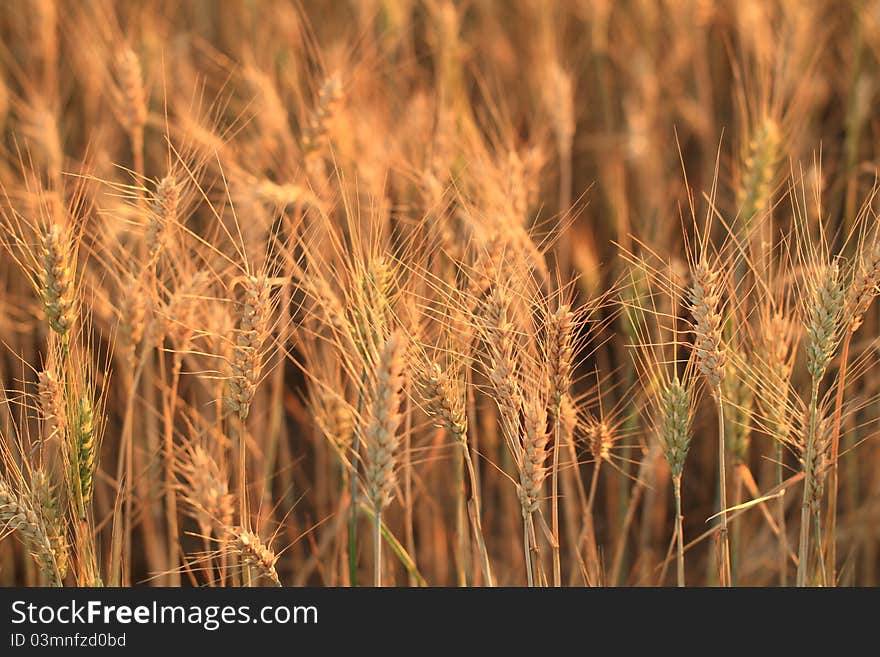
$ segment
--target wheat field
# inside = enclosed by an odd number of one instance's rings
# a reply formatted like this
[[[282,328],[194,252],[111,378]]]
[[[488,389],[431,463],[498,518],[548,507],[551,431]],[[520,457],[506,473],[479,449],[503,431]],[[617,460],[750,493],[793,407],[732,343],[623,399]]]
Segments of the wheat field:
[[[880,582],[880,369],[878,169],[880,162],[880,1],[497,0],[1,1],[0,15],[0,586],[871,586]]]

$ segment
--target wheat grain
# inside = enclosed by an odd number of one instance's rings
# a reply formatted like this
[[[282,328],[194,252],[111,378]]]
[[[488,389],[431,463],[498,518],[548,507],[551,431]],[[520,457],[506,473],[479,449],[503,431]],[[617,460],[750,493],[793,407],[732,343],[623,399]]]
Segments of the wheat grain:
[[[397,331],[389,337],[378,357],[375,387],[368,423],[363,432],[366,444],[366,461],[364,476],[367,497],[377,514],[392,501],[396,484],[397,451],[401,440],[397,432],[401,420],[400,403],[405,378],[405,338],[401,332]]]
[[[659,427],[660,436],[663,446],[664,456],[670,467],[673,476],[680,476],[683,471],[686,458],[690,447],[692,416],[692,394],[690,388],[684,385],[676,374],[671,379],[663,383],[660,389],[659,407],[662,411]]]
[[[426,365],[415,374],[424,402],[425,410],[439,425],[447,430],[458,440],[464,440],[467,432],[467,420],[463,397],[456,389],[456,385],[447,375],[435,360]]]
[[[547,430],[547,419],[546,404],[538,397],[527,400],[523,405],[523,428],[522,445],[519,463],[519,495],[524,517],[538,510],[542,487],[547,475],[546,461],[548,456],[547,446],[549,439],[549,434]]]
[[[232,355],[231,376],[228,382],[229,393],[226,402],[229,408],[243,421],[247,419],[254,394],[262,372],[262,347],[268,332],[270,305],[270,285],[267,276],[252,276],[246,279],[244,287],[245,298],[240,310]]]
[[[742,179],[737,190],[737,203],[747,232],[750,227],[754,217],[770,205],[771,188],[775,175],[781,141],[779,127],[772,118],[767,117],[759,123],[743,161]]]
[[[75,468],[74,473],[75,477],[74,484],[77,488],[77,497],[80,504],[81,514],[85,515],[85,510],[89,506],[94,488],[94,475],[97,452],[97,440],[96,421],[93,404],[89,396],[84,393],[74,405],[73,420],[70,424],[74,452],[73,461]]]
[[[60,576],[55,560],[55,553],[45,524],[26,497],[14,491],[7,481],[0,477],[0,531],[18,531],[29,549],[34,559],[53,585],[60,586]]]
[[[38,396],[42,416],[46,426],[44,430],[47,441],[57,435],[63,435],[65,429],[66,417],[63,408],[64,401],[61,385],[53,369],[47,369],[38,373]]]
[[[262,577],[264,577],[280,588],[281,583],[275,567],[277,556],[271,548],[266,545],[254,532],[237,527],[228,530],[233,539],[233,549],[240,556],[245,567],[253,568]]]
[[[75,301],[74,291],[71,246],[67,232],[54,223],[45,232],[43,237],[41,263],[42,267],[41,278],[41,292],[44,310],[50,327],[61,336],[66,336],[73,324],[75,313],[74,307]]]
[[[614,443],[612,430],[605,421],[591,416],[585,423],[584,432],[591,454],[596,462],[611,460],[611,450]]]

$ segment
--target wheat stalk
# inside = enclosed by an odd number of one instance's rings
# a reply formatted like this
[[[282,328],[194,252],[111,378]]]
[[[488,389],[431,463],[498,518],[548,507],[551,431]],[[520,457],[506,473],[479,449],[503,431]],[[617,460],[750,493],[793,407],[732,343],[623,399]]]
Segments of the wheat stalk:
[[[64,402],[62,388],[54,369],[48,368],[38,373],[38,398],[40,405],[40,409],[45,425],[44,433],[46,441],[57,435],[64,436],[66,421],[66,415],[64,411]]]
[[[31,479],[31,494],[35,507],[47,533],[59,579],[63,580],[67,571],[69,559],[69,551],[64,520],[55,488],[46,472],[40,469],[33,472]]]
[[[702,259],[696,264],[693,274],[693,282],[690,292],[690,307],[694,325],[694,349],[698,369],[705,378],[713,395],[718,396],[723,375],[726,357],[722,340],[721,325],[721,278],[719,272]]]
[[[302,137],[302,146],[303,152],[307,159],[313,157],[318,153],[321,140],[328,135],[330,124],[335,114],[342,97],[342,85],[339,76],[335,74],[325,79],[318,93],[318,99],[312,114],[308,119]]]
[[[135,167],[135,172],[142,176],[144,172],[144,130],[147,120],[147,106],[140,60],[132,48],[126,45],[117,54],[116,64],[118,73],[121,96],[121,117],[122,124],[129,136]],[[141,197],[139,193],[139,202]]]
[[[126,46],[120,50],[117,56],[117,63],[120,85],[124,103],[124,111],[123,116],[125,129],[132,133],[142,130],[146,123],[147,115],[146,103],[144,91],[141,64],[139,58],[132,48]]]
[[[50,328],[65,339],[73,324],[75,315],[75,294],[73,282],[73,267],[71,245],[66,231],[56,224],[52,224],[43,234],[41,261],[42,268],[41,277],[41,293],[44,309]]]
[[[779,126],[771,117],[766,117],[758,125],[754,135],[750,141],[742,165],[743,169],[742,178],[737,190],[737,203],[747,235],[750,230],[755,216],[768,207],[772,190],[771,188],[775,175],[781,141]]]
[[[183,490],[182,496],[195,519],[198,523],[203,534],[209,534],[213,528],[229,526],[233,516],[233,497],[229,492],[227,478],[209,452],[201,444],[187,449],[185,458],[181,459],[178,465],[178,474],[182,482]]]
[[[74,404],[73,420],[70,424],[73,447],[74,481],[76,488],[76,496],[81,518],[85,518],[87,509],[91,501],[94,488],[94,476],[97,451],[97,430],[93,404],[89,395],[83,394]]]
[[[239,527],[228,529],[229,535],[233,538],[232,549],[240,558],[244,567],[248,569],[254,569],[260,577],[264,577],[278,587],[282,587],[275,565],[278,558],[274,551],[253,532]]]
[[[426,413],[451,435],[460,448],[462,457],[467,468],[470,484],[474,531],[480,553],[485,581],[488,586],[492,586],[493,580],[487,551],[483,534],[480,503],[476,496],[478,481],[475,467],[470,452],[467,436],[468,424],[463,391],[458,389],[463,386],[458,377],[452,380],[435,360],[417,369],[416,380],[423,400]]]

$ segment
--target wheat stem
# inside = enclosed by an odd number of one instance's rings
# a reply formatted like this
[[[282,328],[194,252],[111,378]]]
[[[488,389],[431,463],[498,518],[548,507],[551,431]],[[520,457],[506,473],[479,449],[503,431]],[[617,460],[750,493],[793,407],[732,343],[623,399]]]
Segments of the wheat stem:
[[[724,429],[723,404],[720,391],[716,389],[715,396],[717,403],[719,443],[719,493],[721,517],[720,541],[722,572],[721,586],[731,586],[731,581],[730,551],[729,544],[727,510],[726,472]]]
[[[527,586],[530,588],[534,587],[534,578],[532,562],[531,545],[531,536],[532,512],[525,512],[523,515],[523,546],[525,563],[527,578]]]
[[[374,518],[374,549],[375,553],[374,568],[374,584],[377,588],[382,586],[382,547],[381,528],[382,524],[381,517],[381,510],[377,509]]]
[[[357,538],[358,490],[358,472],[360,441],[360,426],[355,426],[353,431],[351,451],[351,461],[349,479],[349,487],[350,509],[348,525],[348,551],[349,583],[351,587],[357,587],[357,565],[358,543]],[[357,408],[357,416],[360,417],[363,405],[363,389],[366,383],[366,368],[361,370],[361,378],[358,395]]]

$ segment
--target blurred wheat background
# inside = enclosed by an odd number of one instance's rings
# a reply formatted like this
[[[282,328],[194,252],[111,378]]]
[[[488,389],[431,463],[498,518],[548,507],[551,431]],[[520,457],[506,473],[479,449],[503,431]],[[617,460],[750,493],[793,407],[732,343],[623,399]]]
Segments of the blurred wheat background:
[[[3,0],[0,23],[0,581],[2,585],[359,586],[877,585],[880,539],[878,287],[880,280],[877,185],[880,72],[880,3],[783,0],[578,1],[394,0],[109,1]]]

